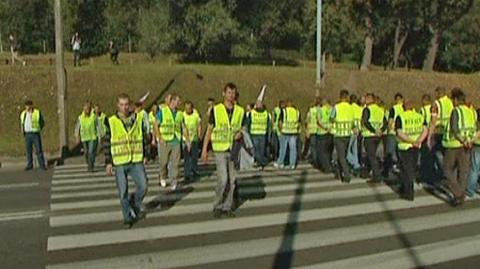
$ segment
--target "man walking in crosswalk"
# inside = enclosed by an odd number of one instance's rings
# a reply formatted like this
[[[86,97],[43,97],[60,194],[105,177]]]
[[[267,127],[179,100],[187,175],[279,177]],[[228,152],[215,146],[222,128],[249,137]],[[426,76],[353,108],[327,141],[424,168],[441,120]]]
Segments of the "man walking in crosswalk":
[[[149,140],[148,129],[144,124],[143,113],[139,113],[131,112],[130,107],[131,100],[127,94],[121,94],[117,96],[117,112],[106,120],[105,149],[104,147],[107,176],[113,175],[113,167],[115,167],[115,174],[117,187],[124,220],[124,224],[130,227],[139,220],[145,217],[145,213],[143,209],[142,202],[147,190],[147,180],[144,165],[147,161],[145,157],[145,152],[148,152]],[[129,198],[128,183],[127,179],[129,175],[137,187],[132,202]]]
[[[199,113],[194,107],[193,103],[190,101],[185,101],[185,110],[183,118],[183,123],[185,127],[186,131],[182,137],[183,137],[183,145],[184,167],[185,180],[191,180],[198,175],[198,164],[199,152],[200,148],[199,141],[201,141],[203,133],[201,123],[201,118]],[[188,132],[188,136],[184,135]]]
[[[97,148],[98,144],[98,140],[102,132],[97,115],[92,109],[92,105],[90,101],[87,101],[84,105],[82,113],[78,117],[77,122],[75,128],[75,136],[77,143],[82,143],[83,149],[85,156],[89,172],[93,172],[94,170]]]
[[[223,103],[218,104],[214,106],[211,112],[207,131],[205,137],[202,150],[202,159],[205,163],[208,159],[208,145],[211,140],[213,150],[215,154],[215,158],[217,174],[217,183],[215,196],[213,213],[215,218],[219,218],[223,215],[234,217],[233,206],[233,201],[235,189],[235,175],[234,162],[231,157],[231,151],[234,143],[242,138],[242,130],[246,132],[245,123],[245,113],[243,108],[235,104],[235,100],[237,95],[237,89],[236,85],[232,83],[225,84],[222,94],[224,99]]]

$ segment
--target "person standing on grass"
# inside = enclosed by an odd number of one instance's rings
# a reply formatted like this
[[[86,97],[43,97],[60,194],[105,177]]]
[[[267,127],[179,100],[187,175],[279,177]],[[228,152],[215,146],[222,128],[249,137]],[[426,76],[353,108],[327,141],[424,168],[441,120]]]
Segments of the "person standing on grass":
[[[247,123],[249,131],[254,148],[254,158],[257,165],[262,171],[266,165],[267,167],[268,161],[266,153],[267,149],[268,137],[270,122],[270,116],[267,110],[264,105],[263,101],[265,92],[264,87],[259,95],[253,108],[250,113],[247,117]]]
[[[147,190],[147,181],[144,164],[148,161],[145,157],[145,153],[148,152],[149,142],[148,132],[143,123],[143,114],[132,112],[130,105],[131,100],[127,94],[121,94],[117,96],[117,112],[106,120],[106,133],[104,141],[104,147],[106,170],[107,175],[112,176],[115,166],[115,174],[117,187],[124,220],[124,224],[130,228],[139,220],[145,217],[145,213],[142,203]],[[127,177],[131,177],[136,186],[136,190],[131,202],[129,197]]]
[[[443,163],[443,171],[447,181],[447,186],[453,195],[452,205],[456,206],[462,204],[465,198],[465,193],[467,186],[467,182],[470,170],[470,154],[476,133],[476,115],[466,104],[466,97],[462,90],[457,88],[452,90],[451,96],[453,101],[454,107],[451,114],[450,121],[446,124],[445,132],[443,137],[442,144],[445,149],[445,155]]]
[[[183,112],[177,109],[180,105],[181,101],[180,97],[173,93],[168,106],[164,106],[158,111],[155,124],[154,123],[156,141],[160,146],[160,171],[159,178],[160,186],[164,189],[167,185],[167,179],[170,179],[171,188],[174,192],[178,187],[179,167],[181,152],[182,129],[186,140],[185,142],[190,152],[191,146],[187,131],[183,123]],[[172,177],[169,177],[170,172]]]
[[[22,64],[22,65],[26,66],[26,62],[19,58],[18,54],[19,44],[13,34],[10,34],[9,37],[9,41],[11,56],[11,64],[14,65],[16,60],[23,63]]]
[[[82,143],[88,169],[89,172],[94,172],[94,170],[98,140],[101,136],[102,132],[98,117],[92,109],[92,103],[88,101],[84,104],[82,113],[78,117],[75,127],[75,136],[77,144]]]
[[[427,125],[424,117],[420,113],[416,112],[410,99],[404,102],[404,111],[398,115],[395,121],[395,128],[397,133],[398,145],[398,153],[401,173],[400,174],[401,182],[400,197],[407,200],[412,201],[414,200],[414,183],[416,176],[418,164],[419,151],[424,141],[427,137],[428,133]]]
[[[385,131],[388,127],[388,123],[387,119],[384,114],[384,110],[379,106],[375,102],[375,98],[372,93],[368,93],[365,98],[366,106],[363,110],[362,115],[361,123],[362,129],[361,133],[364,140],[369,166],[372,170],[372,175],[371,179],[368,183],[378,183],[382,182],[380,164],[377,158],[377,151]]]
[[[81,54],[80,56],[81,44],[81,40],[78,32],[77,32],[72,36],[71,43],[72,48],[74,59],[73,57],[74,65],[75,66],[80,66],[80,60]]]
[[[113,64],[118,65],[119,63],[118,59],[119,55],[119,50],[116,44],[111,40],[110,39],[108,47],[110,55],[110,58]]]
[[[190,100],[185,103],[185,110],[183,118],[184,122],[183,123],[188,133],[188,138],[183,134],[183,148],[185,179],[188,181],[199,175],[198,172],[198,162],[200,146],[199,144],[202,139],[202,132],[201,119],[200,115]],[[188,142],[190,142],[190,150],[188,146]]]
[[[286,108],[282,110],[279,119],[280,143],[280,147],[279,156],[274,166],[280,169],[284,168],[285,159],[288,147],[289,153],[289,169],[294,170],[296,166],[297,162],[297,141],[301,126],[300,124],[301,118],[299,110],[294,106],[292,101],[288,100],[286,103]]]
[[[335,105],[331,111],[330,119],[334,126],[334,144],[337,154],[338,163],[337,161],[338,168],[337,173],[342,182],[346,183],[350,183],[351,179],[351,175],[347,160],[347,154],[350,138],[354,132],[355,127],[354,124],[354,113],[351,105],[349,101],[349,94],[348,90],[340,90],[340,98],[339,102]]]
[[[224,87],[222,92],[224,101],[216,105],[212,109],[206,134],[204,139],[202,151],[202,161],[208,162],[208,146],[211,140],[215,159],[217,174],[217,183],[213,208],[213,214],[214,218],[219,218],[223,215],[234,218],[233,205],[234,196],[236,185],[234,162],[231,155],[231,150],[235,141],[242,140],[242,131],[246,131],[245,122],[245,110],[240,106],[236,105],[237,88],[235,84],[231,83],[227,83]]]
[[[24,136],[27,156],[27,165],[25,168],[26,171],[33,169],[33,147],[35,147],[35,151],[37,156],[38,164],[42,170],[47,170],[47,168],[42,148],[41,136],[41,132],[45,124],[42,114],[38,108],[34,108],[33,103],[30,99],[25,102],[25,109],[21,112],[20,117],[22,132]]]

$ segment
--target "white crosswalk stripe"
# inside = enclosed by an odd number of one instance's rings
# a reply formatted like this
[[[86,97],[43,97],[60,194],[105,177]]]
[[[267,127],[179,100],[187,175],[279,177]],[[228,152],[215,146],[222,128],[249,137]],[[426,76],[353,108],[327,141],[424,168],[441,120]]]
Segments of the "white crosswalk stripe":
[[[145,200],[145,204],[161,203],[161,208],[148,208],[147,219],[138,223],[131,229],[126,229],[121,225],[122,219],[114,178],[105,176],[102,172],[86,173],[83,165],[65,166],[56,169],[52,183],[50,213],[50,233],[47,246],[48,255],[47,268],[298,268],[411,268],[449,262],[459,259],[480,256],[480,214],[479,201],[471,201],[459,208],[451,208],[443,200],[429,194],[416,185],[414,202],[398,199],[392,188],[386,185],[370,186],[360,179],[355,179],[349,184],[343,184],[329,175],[321,174],[304,163],[295,172],[270,168],[263,172],[253,171],[242,172],[238,177],[239,195],[242,201],[235,218],[214,219],[211,215],[215,184],[215,174],[212,167],[197,181],[183,186],[181,191],[171,192],[158,187],[157,166],[149,166],[146,170],[149,177],[149,193]]]

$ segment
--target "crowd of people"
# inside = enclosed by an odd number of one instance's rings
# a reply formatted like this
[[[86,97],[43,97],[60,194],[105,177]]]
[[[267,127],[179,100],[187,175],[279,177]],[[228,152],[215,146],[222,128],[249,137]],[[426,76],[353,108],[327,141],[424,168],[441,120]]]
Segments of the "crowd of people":
[[[169,187],[173,191],[199,176],[199,158],[207,162],[210,151],[214,153],[217,175],[213,214],[215,218],[234,216],[235,177],[240,147],[250,141],[253,146],[250,152],[253,163],[252,168],[262,170],[271,163],[277,169],[296,169],[300,159],[305,158],[322,173],[331,173],[344,183],[349,183],[354,176],[367,179],[369,184],[398,182],[398,191],[402,199],[414,201],[414,182],[420,182],[427,188],[445,190],[450,196],[452,205],[456,206],[477,196],[478,175],[480,168],[480,134],[477,122],[477,112],[467,100],[464,92],[456,87],[449,94],[443,86],[436,89],[434,101],[427,93],[422,98],[422,106],[415,107],[414,102],[397,93],[391,106],[387,107],[379,97],[371,92],[359,97],[341,89],[338,101],[333,104],[326,98],[317,97],[302,119],[300,111],[291,100],[282,100],[270,111],[264,105],[265,87],[260,93],[255,103],[249,104],[243,108],[238,102],[239,92],[234,83],[227,83],[222,90],[223,101],[216,103],[211,97],[208,101],[208,108],[203,117],[190,100],[183,104],[180,95],[168,94],[162,103],[146,107],[143,101],[133,103],[127,94],[118,94],[116,114],[106,116],[97,105],[86,102],[76,124],[75,135],[78,143],[82,143],[89,172],[94,172],[98,142],[102,145],[108,175],[115,175],[125,224],[130,227],[146,215],[142,202],[147,190],[147,180],[144,165],[155,160],[160,164],[158,183],[163,189]],[[35,146],[41,168],[46,169],[39,134],[44,124],[40,111],[29,100],[20,117],[27,150],[27,171],[33,168],[32,147]],[[128,193],[128,176],[136,183],[136,190],[134,196]],[[182,183],[179,170],[183,156],[184,178]]]

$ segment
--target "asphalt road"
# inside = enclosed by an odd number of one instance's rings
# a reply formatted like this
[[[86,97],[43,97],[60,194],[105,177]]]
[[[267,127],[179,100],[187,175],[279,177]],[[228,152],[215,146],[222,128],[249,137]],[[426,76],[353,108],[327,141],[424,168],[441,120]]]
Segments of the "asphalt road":
[[[417,185],[415,202],[399,200],[392,188],[386,185],[369,186],[362,179],[355,179],[349,184],[344,184],[303,164],[296,171],[278,170],[271,167],[262,172],[255,171],[243,172],[239,175],[239,207],[236,218],[212,219],[211,209],[216,178],[212,165],[203,169],[201,180],[183,185],[181,190],[173,192],[159,188],[157,178],[158,166],[148,166],[149,191],[145,200],[149,209],[147,219],[140,222],[131,229],[125,229],[121,222],[121,217],[114,179],[105,175],[103,170],[90,174],[82,164],[70,164],[48,172],[0,171],[1,212],[0,219],[2,268],[223,268],[444,268],[477,268],[480,261],[480,200],[469,201],[458,209],[445,204],[444,197],[435,197]]]

